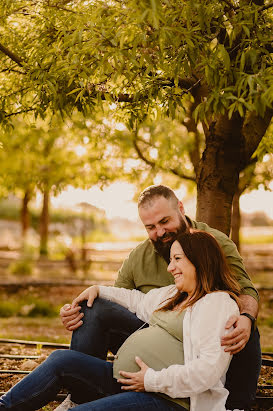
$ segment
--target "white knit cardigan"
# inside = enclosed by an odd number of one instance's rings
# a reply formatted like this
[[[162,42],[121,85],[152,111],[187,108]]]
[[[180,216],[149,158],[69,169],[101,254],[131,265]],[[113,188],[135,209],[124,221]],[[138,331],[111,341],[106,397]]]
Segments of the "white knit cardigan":
[[[231,360],[231,355],[225,352],[220,342],[221,337],[226,333],[225,325],[230,316],[239,314],[239,310],[235,301],[225,292],[220,291],[208,294],[200,299],[191,307],[186,309],[183,323],[184,365],[172,365],[159,371],[149,368],[146,372],[144,380],[145,390],[149,392],[161,392],[173,398],[183,398],[190,397],[190,411],[224,411],[228,392],[224,387],[226,372]],[[163,301],[175,294],[177,288],[173,285],[154,289],[145,294],[137,290],[130,290],[122,288],[99,286],[99,296],[117,303],[125,307],[130,311],[136,314],[141,320],[148,322],[154,310],[158,308]]]

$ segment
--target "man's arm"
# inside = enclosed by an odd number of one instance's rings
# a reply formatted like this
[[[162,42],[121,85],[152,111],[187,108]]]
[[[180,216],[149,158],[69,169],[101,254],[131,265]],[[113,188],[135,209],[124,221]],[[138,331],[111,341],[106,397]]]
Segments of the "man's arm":
[[[240,302],[241,302],[240,312],[249,314],[256,319],[258,314],[258,307],[259,295],[245,269],[242,258],[239,253],[234,243],[222,233],[217,232],[215,236],[225,255],[229,266],[231,270],[234,274],[241,288]],[[226,325],[227,330],[233,325],[234,329],[229,335],[222,338],[222,345],[227,347],[224,349],[232,354],[236,354],[244,348],[250,337],[252,324],[250,319],[245,316],[236,317],[232,316]]]
[[[248,295],[244,294],[246,295],[240,295],[240,302],[241,304],[240,313],[248,313],[253,317],[256,319],[258,315],[259,305],[258,307],[258,302],[252,296]]]
[[[229,329],[233,324],[234,330],[228,334],[221,338],[221,346],[226,346],[225,351],[231,354],[235,354],[239,352],[244,348],[248,341],[250,337],[252,325],[251,321],[248,317],[240,315],[241,316],[232,316],[229,320],[226,325],[226,329]],[[240,313],[247,313],[256,319],[258,314],[258,302],[252,296],[248,295],[240,295],[240,303],[241,301]]]
[[[131,253],[127,256],[118,272],[118,275],[116,280],[115,281],[114,286],[116,287],[130,289],[136,289],[135,284],[133,278],[132,264],[131,257]]]

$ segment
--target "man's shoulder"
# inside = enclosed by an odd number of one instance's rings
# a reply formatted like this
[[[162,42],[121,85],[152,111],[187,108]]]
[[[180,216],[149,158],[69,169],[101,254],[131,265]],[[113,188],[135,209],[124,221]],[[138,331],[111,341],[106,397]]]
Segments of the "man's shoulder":
[[[211,227],[207,224],[202,222],[191,220],[192,226],[194,229],[205,231],[213,235],[218,241],[218,242],[222,243],[222,242],[226,243],[226,242],[234,244],[230,238],[224,233],[220,231],[217,229]]]
[[[153,246],[150,240],[148,238],[140,243],[131,251],[130,256],[139,256],[147,252],[151,252],[151,253],[155,251]]]
[[[224,233],[216,229],[211,227],[207,224],[202,222],[198,222],[191,219],[192,227],[199,230],[205,231],[213,235],[222,249],[224,253],[227,257],[231,257],[231,256],[237,259],[241,259],[241,257],[234,242]]]

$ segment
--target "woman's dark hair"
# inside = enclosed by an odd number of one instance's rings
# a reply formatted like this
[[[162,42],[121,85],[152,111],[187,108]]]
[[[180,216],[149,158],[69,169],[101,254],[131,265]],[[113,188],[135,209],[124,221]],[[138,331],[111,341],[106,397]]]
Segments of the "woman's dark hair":
[[[230,270],[221,248],[215,238],[207,232],[195,230],[190,230],[189,232],[178,234],[173,242],[178,241],[185,255],[194,266],[196,270],[196,287],[190,299],[183,307],[183,309],[187,306],[191,306],[198,300],[206,294],[217,291],[226,291],[234,298],[239,306],[238,296],[240,293],[240,288],[239,284]],[[178,291],[161,309],[166,310],[172,309],[187,298],[187,293]]]

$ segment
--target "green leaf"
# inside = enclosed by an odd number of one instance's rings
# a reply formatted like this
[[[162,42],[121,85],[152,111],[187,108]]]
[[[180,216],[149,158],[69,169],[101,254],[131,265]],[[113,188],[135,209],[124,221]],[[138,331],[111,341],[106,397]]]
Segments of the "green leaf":
[[[230,57],[227,51],[224,46],[225,45],[219,44],[218,47],[218,51],[219,55],[222,59],[226,70],[229,70],[230,68]]]
[[[244,31],[248,38],[250,37],[250,32],[249,28],[245,25],[242,25],[242,27]]]
[[[238,111],[241,117],[244,117],[244,112],[243,105],[242,104],[238,104]]]
[[[240,71],[242,72],[244,71],[245,63],[245,54],[246,53],[242,52],[240,62]]]

